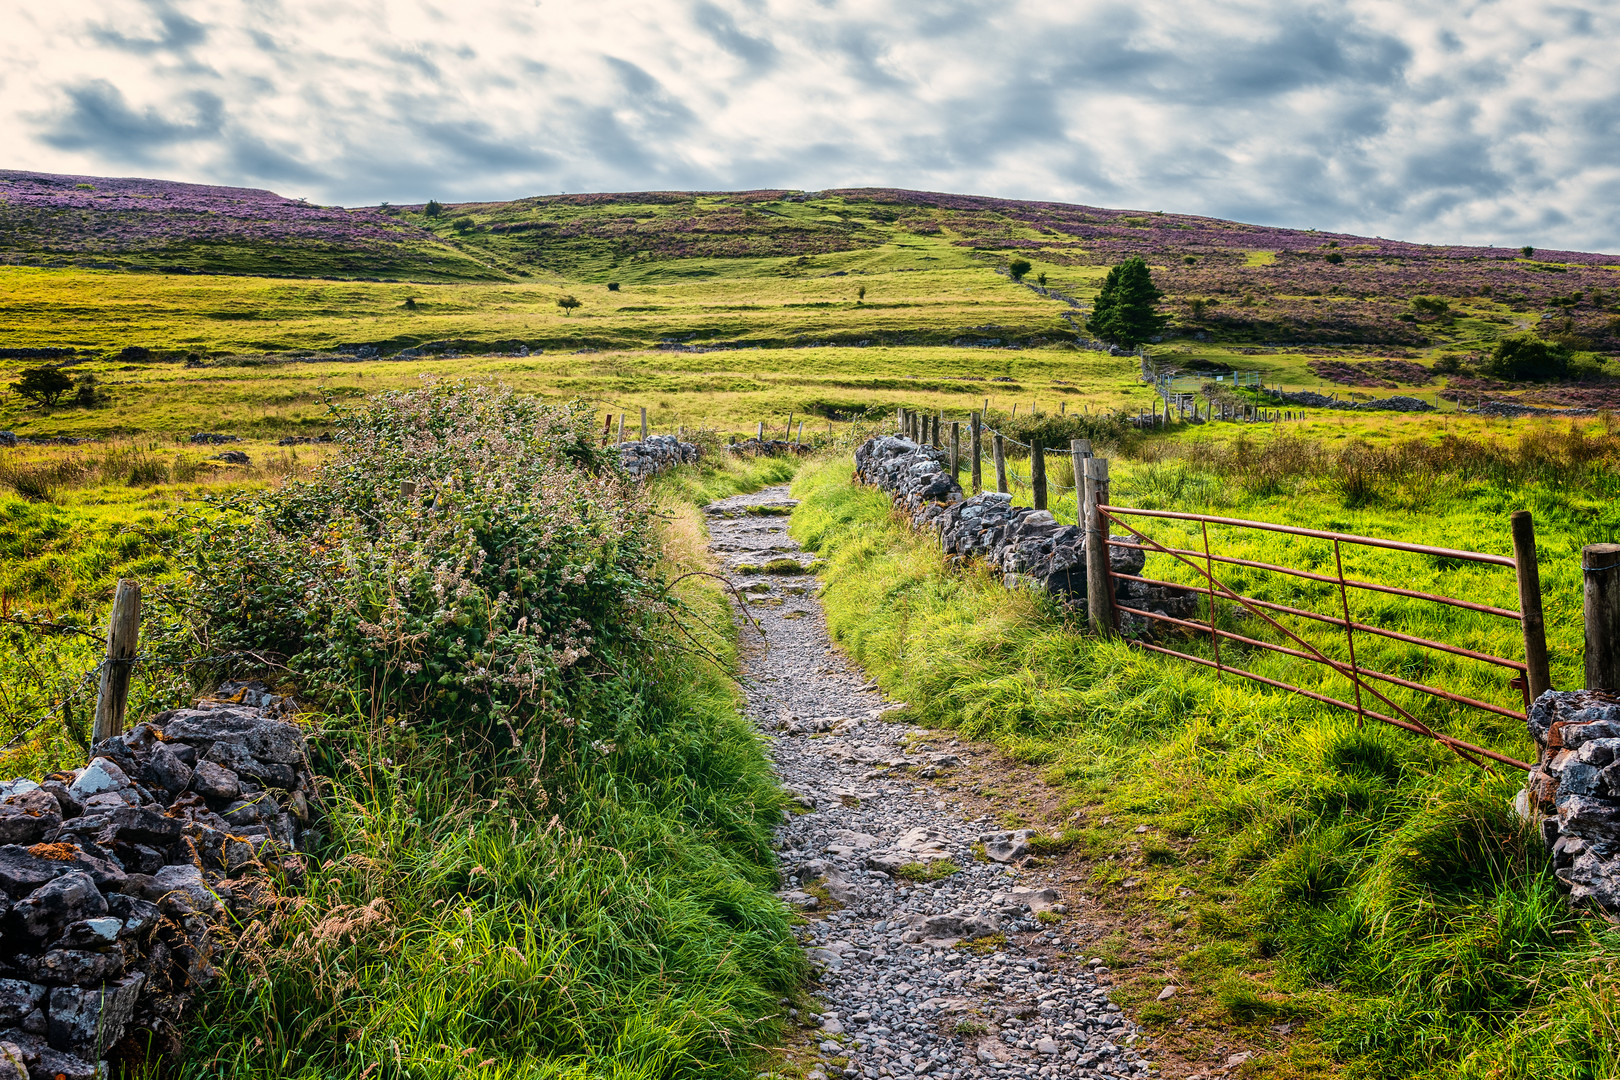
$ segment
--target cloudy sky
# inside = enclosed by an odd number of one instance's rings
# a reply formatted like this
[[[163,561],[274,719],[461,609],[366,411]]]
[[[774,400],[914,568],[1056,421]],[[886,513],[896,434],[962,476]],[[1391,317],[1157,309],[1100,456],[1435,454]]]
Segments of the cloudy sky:
[[[1620,3],[1506,0],[667,0],[0,0],[0,167],[260,186],[329,204],[485,199],[565,191],[890,186],[1176,211],[1423,240],[1620,250]]]

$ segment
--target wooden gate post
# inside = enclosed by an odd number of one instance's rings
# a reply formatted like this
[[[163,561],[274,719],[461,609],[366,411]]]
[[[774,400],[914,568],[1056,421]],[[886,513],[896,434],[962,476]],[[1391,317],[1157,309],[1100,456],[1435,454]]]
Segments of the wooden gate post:
[[[951,479],[956,480],[960,474],[960,451],[961,447],[960,430],[961,426],[960,422],[951,422],[949,432],[949,464]]]
[[[972,494],[976,495],[982,492],[982,414],[978,412],[971,413],[970,432],[971,481]]]
[[[1004,437],[1000,432],[996,432],[993,437],[993,454],[997,485],[997,491],[1001,493],[1008,493],[1005,457]]]
[[[1514,511],[1510,516],[1527,671],[1526,680],[1532,702],[1551,687],[1533,519],[1529,511]]]
[[[902,407],[897,407],[896,412],[896,417],[897,431],[903,433],[905,429],[905,409]]]
[[[138,650],[141,610],[141,591],[138,582],[130,579],[119,579],[110,615],[106,657],[101,670],[92,739],[92,745],[123,732],[125,713],[133,660]]]
[[[1109,504],[1108,461],[1102,458],[1087,458],[1084,463],[1082,518],[1086,532],[1086,562],[1088,613],[1093,632],[1101,636],[1108,636],[1114,633],[1113,584],[1110,574],[1109,529],[1107,520],[1097,506]]]
[[[1620,544],[1596,544],[1583,547],[1585,638],[1585,687],[1592,690],[1620,691]]]
[[[1039,438],[1031,437],[1031,484],[1035,510],[1047,510],[1047,486],[1045,466],[1044,446]]]

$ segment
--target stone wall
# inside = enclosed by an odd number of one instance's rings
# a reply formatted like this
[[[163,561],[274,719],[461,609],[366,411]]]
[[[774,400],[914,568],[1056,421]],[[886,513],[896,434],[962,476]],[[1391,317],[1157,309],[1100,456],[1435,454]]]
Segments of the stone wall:
[[[1597,691],[1545,692],[1533,703],[1527,725],[1539,748],[1538,763],[1530,774],[1518,808],[1539,827],[1541,838],[1553,856],[1555,875],[1575,906],[1592,907],[1609,914],[1620,914],[1620,695]]]
[[[957,480],[950,474],[948,452],[895,436],[881,436],[868,440],[855,453],[857,479],[888,492],[918,530],[928,528],[938,533],[947,556],[957,559],[977,558],[1001,571],[1007,587],[1028,587],[1054,594],[1066,602],[1077,603],[1086,599],[1086,534],[1077,525],[1060,525],[1049,511],[1012,506],[1009,494],[989,492],[966,498]],[[1122,604],[1184,617],[1192,613],[1198,594],[1120,581],[1115,595]],[[1113,546],[1110,550],[1111,567],[1118,573],[1140,575],[1146,562],[1143,551]],[[1146,620],[1125,616],[1125,628],[1137,634],[1147,633]]]
[[[216,957],[234,922],[251,917],[268,891],[265,872],[298,875],[296,850],[311,815],[316,788],[307,763],[304,731],[290,719],[294,704],[257,683],[229,684],[192,707],[163,713],[93,747],[90,763],[80,770],[0,784],[0,917],[5,947],[0,953],[0,1080],[86,1080],[106,1073],[108,1059],[143,1058],[147,1047],[170,1048],[194,994],[214,980]]]
[[[648,476],[677,465],[697,463],[701,449],[695,444],[678,441],[674,435],[650,435],[645,440],[624,442],[617,445],[621,467],[627,472],[638,477]]]
[[[750,438],[727,446],[728,452],[740,457],[779,456],[806,456],[812,453],[814,449],[810,444],[768,439],[762,441],[757,438]]]
[[[1396,395],[1386,398],[1358,401],[1342,400],[1312,391],[1291,392],[1275,390],[1266,390],[1271,399],[1305,406],[1340,410],[1420,412],[1434,411],[1434,405],[1419,398],[1403,395]]]

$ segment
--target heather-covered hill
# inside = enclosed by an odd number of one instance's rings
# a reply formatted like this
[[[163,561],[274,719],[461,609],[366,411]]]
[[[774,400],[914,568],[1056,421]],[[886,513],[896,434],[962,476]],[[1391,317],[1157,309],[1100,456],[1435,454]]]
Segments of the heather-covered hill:
[[[150,179],[89,177],[0,170],[0,262],[179,272],[214,272],[302,277],[401,278],[416,280],[506,278],[417,224],[373,210],[317,206],[262,190],[180,183]]]

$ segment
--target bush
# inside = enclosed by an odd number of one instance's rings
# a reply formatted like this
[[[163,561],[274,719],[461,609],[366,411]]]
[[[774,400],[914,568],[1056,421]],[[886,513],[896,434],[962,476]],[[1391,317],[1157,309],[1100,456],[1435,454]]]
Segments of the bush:
[[[1450,309],[1449,302],[1442,297],[1430,296],[1418,296],[1411,299],[1411,306],[1416,313],[1438,317],[1447,314]]]
[[[1335,265],[1342,264],[1344,260],[1344,256],[1337,252],[1329,252],[1323,257],[1327,263]]]
[[[609,282],[606,286],[607,290],[611,292],[616,292],[620,291],[620,283],[616,282]]]
[[[452,220],[451,224],[453,229],[460,233],[465,233],[473,230],[476,226],[472,218],[468,216],[462,216]]]
[[[1009,264],[1008,269],[1010,276],[1016,281],[1021,281],[1024,276],[1032,269],[1032,264],[1028,261],[1021,258],[1017,258],[1012,260]]]
[[[1462,359],[1455,354],[1444,354],[1435,360],[1432,366],[1432,370],[1437,373],[1450,375],[1460,373],[1463,369]]]
[[[18,381],[11,383],[10,387],[14,392],[44,408],[54,406],[61,397],[73,389],[73,381],[59,369],[52,367],[38,367],[23,370]]]
[[[435,218],[441,216],[444,208],[438,201],[431,199],[425,204],[423,211],[424,215],[431,218]]]
[[[1571,357],[1569,349],[1561,344],[1546,341],[1530,333],[1518,333],[1501,338],[1483,370],[1486,375],[1509,381],[1546,381],[1563,377],[1568,373]]]

